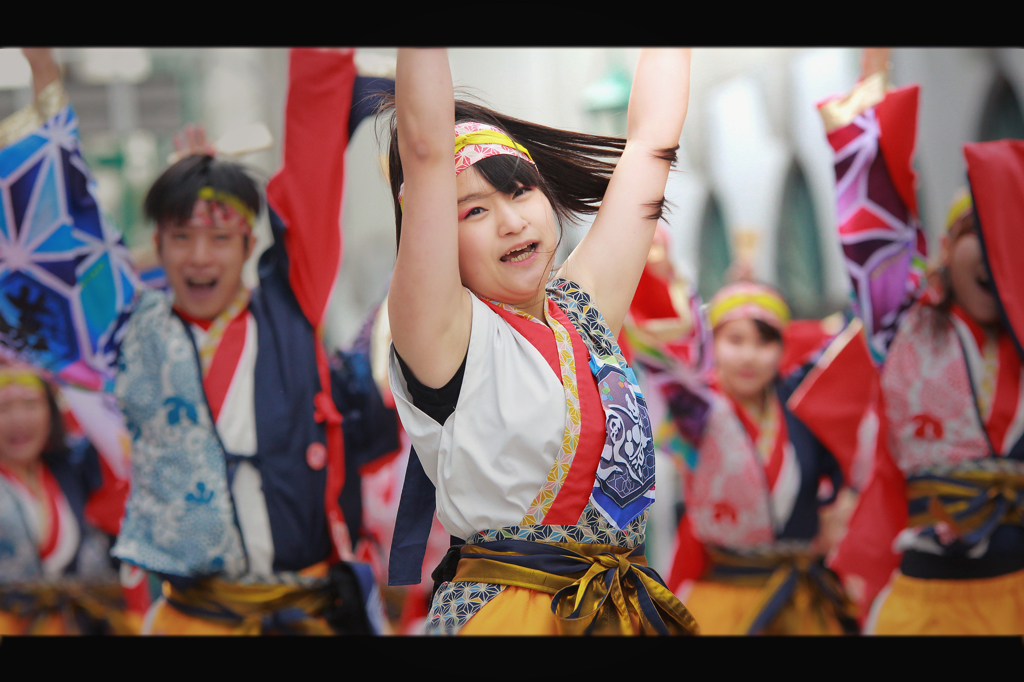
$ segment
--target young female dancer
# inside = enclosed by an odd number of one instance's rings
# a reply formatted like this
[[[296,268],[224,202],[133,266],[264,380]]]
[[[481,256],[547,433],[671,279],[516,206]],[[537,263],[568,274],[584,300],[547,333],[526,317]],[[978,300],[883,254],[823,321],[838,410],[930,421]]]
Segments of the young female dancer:
[[[107,553],[108,541],[85,521],[87,498],[103,484],[96,452],[87,446],[70,450],[65,440],[65,431],[54,388],[28,367],[9,366],[0,368],[0,634],[132,634],[135,630],[123,614],[120,585]],[[91,585],[76,584],[82,579],[93,581]]]
[[[686,512],[680,521],[669,583],[702,625],[702,634],[839,634],[857,629],[849,604],[835,576],[822,565],[831,531],[827,533],[821,508],[834,502],[844,478],[834,457],[785,406],[809,369],[808,358],[829,339],[824,325],[816,321],[790,323],[788,306],[777,292],[764,285],[743,281],[725,286],[710,303],[706,321],[699,313],[684,315],[694,320],[689,336],[675,340],[677,347],[698,349],[686,357],[662,344],[662,351],[641,354],[645,386],[665,402],[670,421],[658,435],[663,448],[680,456]],[[705,339],[705,324],[713,333],[712,339]],[[702,372],[710,360],[712,372]]]
[[[437,515],[448,532],[461,542],[437,574],[442,583],[434,599],[427,628],[440,633],[695,633],[693,618],[644,563],[643,547],[646,512],[654,492],[653,447],[644,401],[614,339],[624,319],[651,244],[670,166],[687,111],[689,58],[688,50],[645,50],[640,57],[631,94],[626,141],[562,132],[505,117],[478,106],[455,101],[445,50],[399,51],[396,90],[396,124],[392,132],[391,175],[398,227],[398,256],[388,299],[394,351],[389,368],[392,391],[426,477],[436,488]],[[560,268],[553,263],[561,220],[601,204],[589,233]],[[614,167],[592,157],[618,157]]]
[[[879,634],[1024,634],[1024,529],[1020,523],[1024,499],[1024,409],[1018,300],[1024,287],[1012,258],[1019,252],[1019,215],[1024,202],[1024,142],[1008,141],[964,145],[971,192],[953,204],[934,277],[924,278],[925,243],[917,214],[911,161],[916,124],[918,87],[887,89],[888,50],[867,50],[863,78],[850,95],[823,103],[820,107],[836,157],[839,230],[860,314],[865,322],[872,354],[881,365],[882,428],[878,431],[879,455],[844,543],[852,548],[845,561],[853,567],[858,556],[862,575],[878,589],[898,561],[900,567],[876,601],[866,629]],[[857,440],[834,424],[821,429],[821,438]],[[858,381],[866,382],[871,373],[858,373]],[[872,577],[872,567],[881,567],[883,574]]]

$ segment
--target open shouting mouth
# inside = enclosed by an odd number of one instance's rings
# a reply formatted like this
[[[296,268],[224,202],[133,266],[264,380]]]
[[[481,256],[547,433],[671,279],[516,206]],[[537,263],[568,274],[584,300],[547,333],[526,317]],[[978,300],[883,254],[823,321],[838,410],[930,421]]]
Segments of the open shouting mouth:
[[[188,288],[193,294],[202,295],[208,294],[214,290],[219,282],[219,278],[186,278],[185,282]]]
[[[501,257],[501,262],[512,263],[517,263],[525,260],[535,253],[537,246],[537,242],[530,242],[528,244],[514,248]]]

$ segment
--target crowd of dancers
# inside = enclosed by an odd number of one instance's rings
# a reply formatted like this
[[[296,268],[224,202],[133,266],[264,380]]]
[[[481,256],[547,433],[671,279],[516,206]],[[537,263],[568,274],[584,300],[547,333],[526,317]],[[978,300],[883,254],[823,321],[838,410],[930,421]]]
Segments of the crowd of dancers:
[[[0,126],[0,635],[37,634],[776,634],[1024,634],[1024,351],[1024,276],[1013,257],[1024,244],[1024,141],[1008,140],[964,145],[968,186],[954,198],[937,256],[930,257],[917,209],[913,163],[919,88],[889,84],[889,50],[865,49],[862,76],[849,92],[818,105],[835,160],[837,231],[854,292],[849,312],[821,320],[793,320],[785,298],[735,263],[728,283],[705,304],[672,267],[662,218],[665,187],[687,115],[691,57],[687,49],[642,49],[633,79],[625,139],[559,130],[519,120],[456,97],[445,50],[400,48],[394,80],[361,76],[350,50],[292,49],[281,167],[264,188],[191,128],[144,199],[164,286],[151,286],[97,206],[93,181],[79,150],[77,123],[50,49],[24,49],[33,72],[34,102]],[[388,174],[395,210],[397,255],[387,295],[351,349],[329,353],[323,342],[324,316],[341,260],[341,212],[346,146],[360,120],[386,116]],[[645,530],[655,495],[655,450],[672,455],[681,473],[681,507],[671,565],[663,576],[646,562]],[[255,221],[266,211],[274,240],[259,258],[257,287],[244,286],[242,268],[256,251]],[[564,226],[585,213],[594,223],[564,262],[554,262]]]

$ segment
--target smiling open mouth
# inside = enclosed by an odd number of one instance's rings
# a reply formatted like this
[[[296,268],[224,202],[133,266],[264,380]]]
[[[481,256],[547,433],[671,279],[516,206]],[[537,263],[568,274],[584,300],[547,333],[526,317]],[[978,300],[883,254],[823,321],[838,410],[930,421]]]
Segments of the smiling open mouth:
[[[507,263],[513,263],[522,261],[530,257],[535,252],[537,245],[536,241],[518,249],[514,249],[506,253],[500,260]]]
[[[215,278],[211,279],[190,279],[186,279],[186,284],[189,288],[198,292],[205,292],[212,291],[216,286],[219,280]]]

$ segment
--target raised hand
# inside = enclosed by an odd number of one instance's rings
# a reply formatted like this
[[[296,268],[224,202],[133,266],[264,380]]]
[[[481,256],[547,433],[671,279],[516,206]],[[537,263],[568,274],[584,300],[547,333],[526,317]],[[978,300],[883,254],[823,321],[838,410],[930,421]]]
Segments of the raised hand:
[[[22,52],[29,64],[32,72],[34,96],[38,96],[44,88],[60,78],[60,70],[53,56],[52,48],[22,48]]]
[[[171,164],[189,156],[200,154],[215,155],[216,151],[213,145],[207,141],[204,126],[195,124],[187,124],[182,131],[176,134],[173,139],[175,150],[170,159]]]
[[[891,48],[865,48],[863,52],[861,78],[866,78],[881,71],[887,71],[890,67]]]

